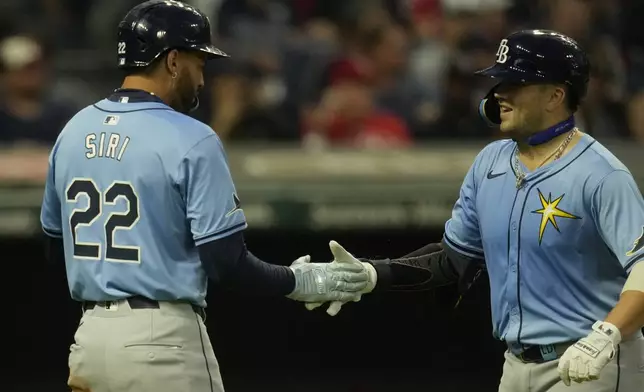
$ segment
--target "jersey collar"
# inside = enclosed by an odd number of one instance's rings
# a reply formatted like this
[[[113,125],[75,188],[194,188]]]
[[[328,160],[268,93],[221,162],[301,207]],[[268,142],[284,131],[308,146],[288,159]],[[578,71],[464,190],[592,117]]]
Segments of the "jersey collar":
[[[154,102],[166,104],[164,101],[154,94],[143,90],[135,89],[131,89],[119,88],[114,91],[107,99],[110,101],[120,103],[131,103]]]
[[[531,172],[527,171],[527,169],[521,162],[522,169],[526,174],[525,182],[526,181],[528,187],[530,182],[534,181],[540,178],[546,177],[561,170],[573,162],[583,154],[596,140],[587,134],[582,134],[582,136],[576,145],[574,145],[570,151],[562,156],[560,159],[553,161]],[[516,175],[513,165],[513,158],[517,148],[516,143],[511,151],[509,161],[511,170],[516,177]]]

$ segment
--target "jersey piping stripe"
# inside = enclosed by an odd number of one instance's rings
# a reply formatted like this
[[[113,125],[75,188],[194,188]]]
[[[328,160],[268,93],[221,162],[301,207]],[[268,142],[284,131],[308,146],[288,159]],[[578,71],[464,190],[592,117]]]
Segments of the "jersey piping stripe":
[[[62,231],[54,230],[43,227],[42,228],[43,232],[49,236],[56,238],[61,238],[62,236]]]
[[[160,110],[171,111],[175,111],[171,108],[167,107],[159,107],[145,108],[129,110],[110,110],[104,109],[94,104],[93,107],[103,112],[110,113],[130,113],[144,111]]]
[[[193,239],[196,241],[202,243],[207,240],[214,237],[222,235],[237,229],[246,225],[247,225],[247,222],[243,222],[238,224],[222,230],[200,237]]]
[[[468,256],[474,256],[483,260],[484,256],[483,252],[465,247],[456,243],[456,242],[450,239],[447,235],[448,234],[444,234],[444,237],[446,241],[452,248],[460,253],[464,254]]]
[[[640,260],[644,259],[644,254],[640,254],[635,256],[629,260],[624,268],[627,273],[638,261],[642,261]]]

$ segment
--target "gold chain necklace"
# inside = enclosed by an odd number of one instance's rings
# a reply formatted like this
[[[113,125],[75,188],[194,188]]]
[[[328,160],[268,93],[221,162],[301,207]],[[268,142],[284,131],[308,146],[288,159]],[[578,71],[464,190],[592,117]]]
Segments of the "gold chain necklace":
[[[559,159],[562,155],[566,148],[572,140],[578,129],[577,128],[573,128],[568,135],[554,152],[547,157],[536,167],[537,169],[541,167],[552,158],[555,160]],[[516,179],[516,188],[519,189],[524,185],[526,174],[521,168],[520,160],[519,159],[518,148],[516,148],[514,155],[513,163]]]

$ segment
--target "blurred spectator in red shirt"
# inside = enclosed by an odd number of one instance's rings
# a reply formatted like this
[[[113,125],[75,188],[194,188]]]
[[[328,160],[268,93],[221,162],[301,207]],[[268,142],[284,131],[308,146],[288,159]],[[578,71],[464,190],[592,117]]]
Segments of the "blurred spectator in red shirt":
[[[309,146],[324,145],[343,146],[357,148],[395,148],[408,146],[412,141],[408,130],[403,120],[392,114],[377,109],[374,101],[373,90],[368,83],[373,75],[372,70],[367,68],[366,64],[341,59],[330,66],[330,85],[323,94],[320,104],[316,107],[304,121],[304,143]]]

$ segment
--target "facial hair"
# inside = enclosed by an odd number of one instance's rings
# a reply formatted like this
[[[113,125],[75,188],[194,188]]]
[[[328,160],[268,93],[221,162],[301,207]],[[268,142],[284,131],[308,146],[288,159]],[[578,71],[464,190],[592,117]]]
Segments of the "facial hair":
[[[174,108],[175,110],[184,114],[187,114],[192,111],[195,110],[199,103],[198,96],[199,90],[194,88],[191,82],[190,83],[190,78],[185,75],[182,75],[177,82],[176,96]]]

